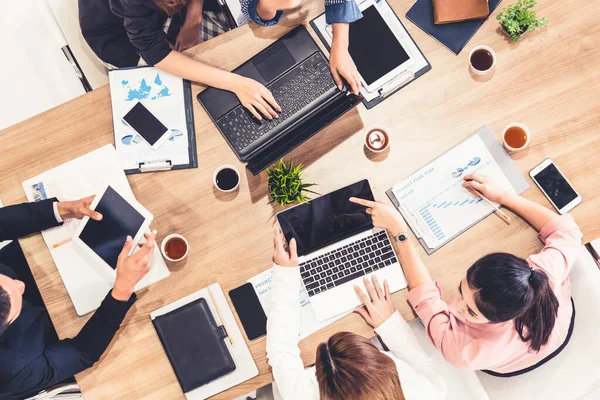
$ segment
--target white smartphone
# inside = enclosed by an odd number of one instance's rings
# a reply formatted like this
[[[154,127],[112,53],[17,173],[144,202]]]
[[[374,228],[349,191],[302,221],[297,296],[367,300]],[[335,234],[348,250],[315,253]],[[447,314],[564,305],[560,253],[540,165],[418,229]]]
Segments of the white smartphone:
[[[530,176],[559,213],[564,214],[568,212],[576,206],[581,203],[582,199],[570,183],[557,167],[551,159],[547,159],[530,171]]]
[[[128,235],[133,239],[131,250],[129,254],[133,253],[153,219],[153,215],[146,209],[133,199],[125,198],[112,187],[108,186],[95,196],[90,208],[101,213],[104,217],[99,221],[92,220],[88,217],[83,218],[72,238],[75,245],[91,260],[92,264],[103,278],[112,285],[116,278],[117,259],[122,250]]]
[[[122,120],[137,133],[155,150],[161,147],[172,135],[172,131],[153,114],[147,107],[138,100],[134,100],[131,105],[128,105],[124,111]]]

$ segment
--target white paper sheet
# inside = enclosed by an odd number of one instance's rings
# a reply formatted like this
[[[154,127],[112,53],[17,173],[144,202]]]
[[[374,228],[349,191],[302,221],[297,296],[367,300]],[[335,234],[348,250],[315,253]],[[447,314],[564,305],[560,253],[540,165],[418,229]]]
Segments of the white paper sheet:
[[[324,321],[319,321],[316,317],[312,309],[310,301],[302,284],[298,296],[301,309],[300,316],[300,323],[299,340],[303,339],[350,313],[350,312],[345,313],[335,316]],[[271,293],[273,274],[273,267],[247,280],[253,285],[265,313],[268,317],[271,301]]]
[[[473,173],[485,175],[513,193],[514,189],[499,166],[495,161],[480,137],[476,135],[465,141],[415,173],[392,188],[393,192],[400,204],[400,209],[418,236],[424,239],[428,247],[435,248],[473,224],[493,211],[490,205],[461,186],[464,176]]]
[[[123,170],[139,168],[139,163],[145,163],[158,161],[171,160],[173,165],[189,164],[188,139],[189,133],[187,129],[183,80],[153,67],[113,70],[109,74],[115,144]],[[156,151],[144,140],[135,133],[122,119],[134,100],[138,100],[145,106],[175,134]]]
[[[125,197],[136,199],[121,168],[115,149],[112,145],[107,145],[21,183],[29,202],[34,200],[33,184],[43,183],[47,198],[56,197],[59,201],[79,199],[95,194],[109,183]],[[97,271],[92,261],[70,241],[54,249],[53,245],[71,237],[77,228],[80,220],[66,220],[63,225],[43,231],[42,234],[66,287],[78,315],[82,316],[98,308],[111,286]],[[136,291],[167,277],[170,274],[157,246],[156,246],[149,273],[137,284]]]

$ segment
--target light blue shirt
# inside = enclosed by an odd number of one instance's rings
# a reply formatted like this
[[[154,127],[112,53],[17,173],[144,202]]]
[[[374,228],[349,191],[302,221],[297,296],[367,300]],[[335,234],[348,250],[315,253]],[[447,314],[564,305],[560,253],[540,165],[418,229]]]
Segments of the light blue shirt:
[[[362,14],[355,0],[325,0],[326,16],[326,21],[328,24],[337,23],[352,23],[362,18]],[[257,13],[256,7],[259,0],[242,0],[242,9],[249,19],[260,25],[267,26],[271,26],[277,24],[283,15],[283,11],[278,10],[274,19],[266,21],[262,20]]]

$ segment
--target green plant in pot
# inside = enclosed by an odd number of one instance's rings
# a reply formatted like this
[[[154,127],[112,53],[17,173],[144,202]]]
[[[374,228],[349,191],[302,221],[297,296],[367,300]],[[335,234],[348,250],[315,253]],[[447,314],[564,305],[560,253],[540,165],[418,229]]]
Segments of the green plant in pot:
[[[508,6],[499,13],[496,18],[500,21],[501,27],[504,33],[511,38],[512,42],[518,41],[522,35],[529,31],[534,31],[538,28],[547,26],[548,20],[546,17],[538,19],[537,18],[536,12],[531,9],[537,4],[537,0],[518,0],[517,2]]]
[[[268,191],[272,201],[283,206],[297,202],[302,203],[308,200],[308,193],[318,194],[308,189],[316,184],[302,182],[302,164],[295,164],[291,161],[287,165],[282,157],[279,163],[266,170],[268,178]]]

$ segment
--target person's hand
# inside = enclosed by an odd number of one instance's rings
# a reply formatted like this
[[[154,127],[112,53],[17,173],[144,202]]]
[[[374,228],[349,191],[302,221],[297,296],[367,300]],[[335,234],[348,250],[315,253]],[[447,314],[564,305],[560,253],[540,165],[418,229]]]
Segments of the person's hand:
[[[259,17],[264,21],[269,21],[275,18],[278,10],[287,10],[299,7],[301,4],[301,0],[259,0],[256,6],[256,10]]]
[[[284,235],[277,223],[274,227],[274,246],[273,259],[274,263],[280,266],[287,267],[296,267],[299,265],[298,260],[296,240],[293,237],[288,245],[284,236]]]
[[[463,177],[464,181],[462,184],[463,187],[469,190],[473,190],[474,189],[478,191],[490,200],[499,203],[503,204],[503,199],[509,192],[495,182],[491,180],[486,176],[477,174],[470,174]]]
[[[334,40],[330,54],[330,69],[334,80],[340,92],[343,88],[343,83],[342,79],[343,77],[350,86],[350,91],[357,96],[360,92],[361,85],[360,78],[357,68],[348,50],[348,46]]]
[[[238,98],[241,104],[251,112],[257,120],[262,120],[261,113],[268,119],[279,118],[277,111],[281,113],[281,108],[275,100],[272,94],[268,89],[258,82],[252,79],[237,75],[235,75],[235,81],[232,90]]]
[[[66,201],[57,203],[57,208],[60,216],[63,220],[72,218],[81,219],[85,216],[87,216],[94,220],[99,221],[102,219],[102,215],[100,213],[90,209],[90,206],[95,196],[90,196],[88,197],[74,201]]]
[[[118,258],[116,272],[116,280],[112,292],[113,298],[120,301],[127,301],[131,296],[137,283],[150,271],[150,263],[154,252],[155,242],[157,231],[155,230],[150,234],[145,234],[146,242],[139,250],[131,255],[128,255],[132,246],[132,239],[129,235]]]
[[[184,23],[176,39],[174,50],[182,52],[202,42],[202,30],[200,24],[197,25],[193,24],[186,24]]]
[[[368,295],[363,292],[356,284],[355,287],[355,291],[364,306],[357,307],[353,310],[361,315],[369,325],[376,329],[378,327],[384,322],[395,312],[395,308],[391,299],[391,295],[387,281],[386,279],[384,282],[384,288],[383,291],[375,275],[372,275],[372,283],[365,277],[363,278],[363,282],[368,293]]]
[[[408,231],[408,227],[401,215],[393,206],[376,201],[371,201],[354,197],[351,197],[349,200],[354,203],[367,207],[366,213],[372,215],[372,224],[376,227],[388,230],[393,236],[395,236]]]

